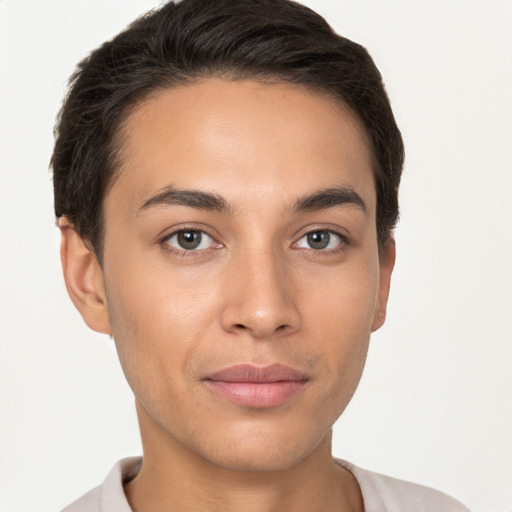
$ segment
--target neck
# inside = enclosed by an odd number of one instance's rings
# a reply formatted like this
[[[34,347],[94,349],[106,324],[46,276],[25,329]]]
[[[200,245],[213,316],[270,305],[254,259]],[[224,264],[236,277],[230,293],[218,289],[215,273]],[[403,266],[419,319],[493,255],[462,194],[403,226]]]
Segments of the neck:
[[[363,512],[362,498],[358,484],[350,473],[336,464],[331,455],[331,432],[329,432],[314,451],[289,468],[271,471],[243,471],[222,467],[193,452],[163,433],[148,432],[141,421],[141,433],[144,451],[144,461],[140,472],[135,479],[125,485],[125,493],[134,512],[147,512],[155,510],[166,512],[179,510],[184,512],[199,511],[205,512],[221,510],[228,512],[243,510],[247,512],[270,512],[288,510],[311,512],[318,511]]]

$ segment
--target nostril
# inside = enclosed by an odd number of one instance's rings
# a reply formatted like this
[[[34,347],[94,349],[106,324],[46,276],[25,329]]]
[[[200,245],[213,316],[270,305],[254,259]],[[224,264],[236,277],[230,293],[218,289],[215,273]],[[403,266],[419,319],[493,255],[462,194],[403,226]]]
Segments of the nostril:
[[[239,323],[233,325],[236,330],[251,330],[249,326]],[[274,331],[274,332],[278,332],[286,330],[288,326],[288,324],[284,324],[277,326]]]

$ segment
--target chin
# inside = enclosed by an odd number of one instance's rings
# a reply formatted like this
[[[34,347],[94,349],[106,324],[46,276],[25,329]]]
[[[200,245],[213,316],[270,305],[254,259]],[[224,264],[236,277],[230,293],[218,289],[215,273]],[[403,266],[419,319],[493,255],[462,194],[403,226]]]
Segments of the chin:
[[[307,436],[306,432],[297,430],[285,433],[279,433],[271,430],[247,432],[242,430],[236,435],[229,436],[214,443],[209,442],[207,446],[201,446],[196,453],[214,464],[227,470],[242,472],[269,472],[287,470],[309,457],[321,445],[325,445],[330,454],[331,430],[322,436]]]
[[[244,472],[274,472],[287,470],[301,462],[307,455],[300,453],[293,453],[283,452],[276,448],[270,451],[253,450],[249,453],[233,453],[213,454],[209,461],[213,464],[229,471]]]

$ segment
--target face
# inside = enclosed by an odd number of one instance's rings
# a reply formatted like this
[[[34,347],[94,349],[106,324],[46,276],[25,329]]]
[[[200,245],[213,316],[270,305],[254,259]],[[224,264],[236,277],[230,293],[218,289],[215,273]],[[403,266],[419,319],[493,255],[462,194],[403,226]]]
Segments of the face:
[[[107,327],[88,322],[95,329],[112,332],[124,371],[136,397],[143,441],[149,444],[158,438],[159,449],[179,448],[223,467],[235,469],[285,469],[315,452],[329,437],[331,427],[351,399],[362,372],[371,331],[379,327],[385,311],[392,257],[379,261],[375,217],[376,200],[369,143],[362,126],[346,107],[328,97],[291,85],[213,79],[157,93],[132,112],[123,128],[120,173],[104,202],[105,234],[103,273]]]

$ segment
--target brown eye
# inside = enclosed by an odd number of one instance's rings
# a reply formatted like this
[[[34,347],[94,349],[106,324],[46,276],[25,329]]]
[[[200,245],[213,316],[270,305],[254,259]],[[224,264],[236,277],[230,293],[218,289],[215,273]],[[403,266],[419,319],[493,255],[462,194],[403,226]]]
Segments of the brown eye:
[[[188,250],[196,249],[200,245],[202,237],[200,232],[196,231],[182,231],[177,234],[177,241],[181,248]]]
[[[179,250],[186,251],[202,250],[207,249],[213,246],[214,240],[207,234],[199,230],[192,230],[181,230],[174,233],[168,237],[165,243],[174,248]]]

